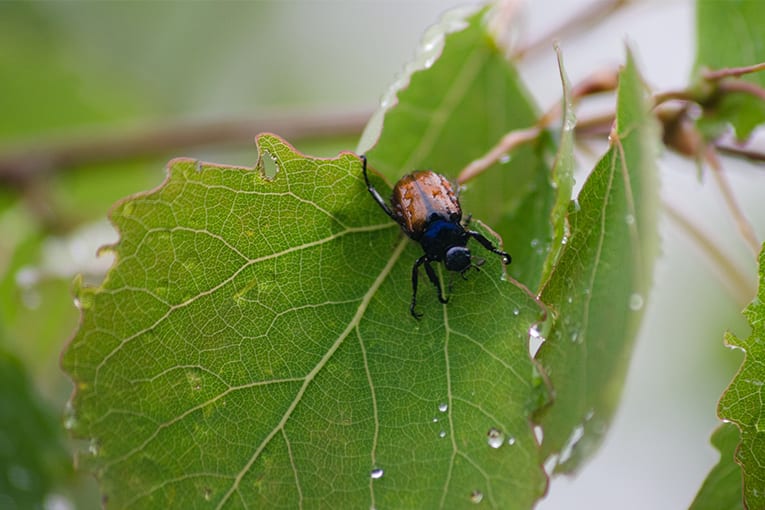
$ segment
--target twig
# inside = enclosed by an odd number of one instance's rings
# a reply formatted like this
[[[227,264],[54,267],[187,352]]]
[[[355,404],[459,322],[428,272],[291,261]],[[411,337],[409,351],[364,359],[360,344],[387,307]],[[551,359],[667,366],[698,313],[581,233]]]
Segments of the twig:
[[[483,156],[469,163],[460,173],[457,178],[457,183],[462,184],[468,181],[486,170],[505,156],[512,150],[522,144],[535,140],[541,132],[541,127],[534,127],[511,131],[504,135],[501,140]]]
[[[147,127],[141,130],[117,130],[104,134],[93,134],[55,139],[31,140],[16,148],[0,149],[0,182],[22,186],[48,173],[98,163],[144,159],[166,154],[175,155],[182,150],[215,144],[238,145],[246,146],[252,144],[256,134],[265,131],[273,131],[291,140],[332,136],[356,135],[360,133],[372,111],[351,111],[351,112],[290,115],[281,114],[249,120],[207,121],[194,123],[185,121],[159,126]]]
[[[718,91],[724,93],[742,93],[751,95],[765,102],[765,89],[756,84],[742,80],[730,80],[721,82],[718,86]]]
[[[739,77],[743,75],[757,72],[765,70],[765,62],[747,66],[730,68],[726,68],[715,70],[706,70],[702,72],[702,77],[708,81],[716,81],[728,77]]]
[[[725,140],[718,140],[714,142],[717,152],[723,153],[734,156],[745,158],[751,161],[765,162],[765,151],[755,149],[751,147],[743,146],[737,143],[732,143]]]
[[[591,4],[575,15],[537,39],[513,52],[512,56],[513,60],[519,60],[542,49],[546,49],[551,47],[551,42],[556,39],[560,39],[566,35],[580,33],[597,24],[615,12],[629,4],[633,0],[603,0]]]
[[[755,294],[756,290],[752,277],[747,276],[745,271],[741,270],[733,260],[721,251],[716,243],[684,215],[667,202],[663,201],[662,206],[669,219],[673,221],[698,245],[701,250],[710,260],[711,264],[719,273],[722,282],[741,308],[745,307]]]
[[[713,146],[707,146],[703,153],[704,159],[709,165],[716,181],[739,232],[744,240],[757,258],[760,250],[760,244],[750,223],[740,208],[736,200],[730,185],[724,175],[722,165],[715,151]]]

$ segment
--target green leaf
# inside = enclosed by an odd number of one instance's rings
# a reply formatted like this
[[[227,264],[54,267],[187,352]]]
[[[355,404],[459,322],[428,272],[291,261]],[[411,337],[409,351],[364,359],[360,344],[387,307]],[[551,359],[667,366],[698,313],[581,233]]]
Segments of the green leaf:
[[[543,273],[541,281],[546,281],[550,273],[555,266],[564,247],[567,242],[570,231],[568,220],[568,211],[570,204],[573,190],[575,161],[574,156],[574,130],[576,123],[576,118],[571,95],[571,87],[563,65],[562,51],[556,46],[560,76],[563,90],[562,111],[561,116],[562,124],[558,150],[552,171],[553,182],[557,191],[555,201],[550,216],[550,223],[553,228],[553,236],[550,253],[545,261]]]
[[[696,497],[689,510],[743,510],[741,469],[734,459],[735,451],[738,445],[740,436],[738,428],[734,424],[727,423],[722,425],[712,434],[711,442],[720,453],[720,459],[717,465],[712,469]]]
[[[162,187],[123,201],[112,214],[122,239],[113,248],[118,259],[100,288],[80,288],[81,325],[62,359],[76,384],[71,424],[76,435],[90,440],[91,450],[80,454],[82,462],[95,472],[110,506],[150,508],[281,508],[394,508],[473,507],[476,499],[496,508],[529,508],[544,491],[546,482],[528,420],[537,390],[525,337],[539,310],[530,295],[502,279],[502,263],[494,257],[466,280],[455,279],[449,305],[439,305],[434,290],[424,285],[418,297],[423,319],[416,322],[408,313],[411,267],[422,248],[407,240],[371,199],[364,184],[358,159],[349,153],[330,160],[305,157],[274,136],[263,135],[258,141],[262,156],[258,171],[175,160]],[[271,181],[262,174],[272,157],[279,171]],[[498,448],[490,446],[495,434],[502,440]]]
[[[618,91],[617,128],[611,139],[611,147],[596,166],[570,210],[571,235],[560,258],[541,294],[542,301],[551,306],[554,320],[547,340],[541,345],[537,358],[553,384],[555,398],[553,404],[541,413],[540,420],[544,432],[543,455],[560,454],[558,470],[572,470],[596,448],[601,441],[618,401],[633,343],[642,315],[651,277],[657,242],[656,226],[657,188],[655,157],[659,145],[656,121],[651,114],[648,96],[631,56],[628,52],[626,67],[621,71]]]
[[[757,1],[725,0],[697,0],[697,53],[695,71],[697,76],[702,68],[717,69],[752,65],[765,61],[765,40],[762,36],[762,28],[765,24],[765,2]],[[732,125],[739,139],[747,139],[755,127],[765,123],[765,101],[750,94],[733,93],[724,95],[722,100],[710,108],[705,108],[703,117],[699,120],[700,128],[710,134],[717,133],[728,124]],[[765,73],[761,72],[744,76],[740,78],[765,88]]]
[[[379,116],[384,114],[383,129],[375,146],[367,152],[370,164],[392,182],[416,169],[432,169],[454,179],[469,162],[482,156],[510,131],[535,126],[539,115],[517,71],[487,31],[484,20],[492,12],[484,10],[466,18],[462,11],[446,15],[441,25],[432,30],[425,42],[427,67],[423,70],[412,71],[388,94],[397,98],[385,100],[385,106],[368,128],[367,139],[374,138],[372,131],[379,127]],[[515,150],[505,163],[496,165],[467,185],[461,197],[463,210],[484,221],[497,231],[515,262],[509,268],[509,273],[532,289],[538,288],[545,258],[550,250],[552,234],[549,218],[556,194],[551,182],[549,162],[554,149],[550,138],[543,136],[536,144]],[[434,48],[443,36],[443,51],[436,57]]]
[[[0,467],[0,508],[42,508],[46,497],[57,482],[70,472],[69,454],[64,447],[60,428],[56,418],[41,403],[21,362],[2,347],[0,347]],[[4,342],[0,331],[0,346]]]
[[[743,340],[731,334],[726,335],[726,343],[731,346],[740,348],[746,353],[743,363],[719,402],[718,411],[719,416],[736,424],[741,431],[741,442],[736,452],[736,460],[743,468],[744,497],[747,508],[765,508],[765,471],[762,467],[765,463],[765,440],[762,432],[765,428],[765,411],[763,407],[763,384],[765,384],[765,369],[763,363],[765,352],[762,341],[765,336],[765,251],[761,251],[759,261],[759,278],[760,282],[757,296],[743,312],[752,329],[750,336]]]

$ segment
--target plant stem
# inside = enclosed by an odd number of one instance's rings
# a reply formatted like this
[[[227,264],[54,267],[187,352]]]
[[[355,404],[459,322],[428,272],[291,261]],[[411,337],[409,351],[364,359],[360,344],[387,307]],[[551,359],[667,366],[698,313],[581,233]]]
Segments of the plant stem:
[[[552,41],[559,40],[566,35],[582,33],[594,26],[615,12],[631,3],[633,0],[603,0],[591,4],[542,36],[513,52],[512,57],[513,61],[522,59],[528,55],[543,49],[552,47]]]
[[[757,239],[752,226],[740,208],[728,181],[724,175],[722,165],[713,146],[707,146],[704,152],[704,158],[711,168],[711,172],[715,179],[737,228],[743,239],[752,251],[756,258],[760,250],[760,243]]]
[[[678,225],[698,246],[709,259],[712,266],[719,275],[721,282],[725,286],[741,308],[743,309],[756,293],[753,277],[747,276],[746,272],[740,269],[734,261],[719,249],[718,245],[712,240],[688,218],[666,201],[662,201],[663,208],[669,219]]]
[[[702,72],[702,77],[708,81],[714,81],[729,77],[739,77],[743,75],[765,70],[765,62],[747,66],[730,68],[726,68],[715,70],[709,70]]]
[[[256,134],[265,131],[273,131],[291,140],[336,136],[350,136],[359,134],[372,112],[366,111],[348,111],[336,113],[290,114],[278,114],[256,119],[190,122],[180,121],[160,126],[152,126],[137,130],[117,130],[104,134],[91,134],[74,137],[41,139],[31,140],[14,148],[0,149],[0,181],[22,187],[44,175],[80,166],[117,161],[138,160],[176,153],[181,150],[218,144],[246,146],[252,144]]]
[[[530,128],[515,130],[509,132],[501,138],[499,142],[493,147],[483,156],[469,163],[460,173],[457,178],[457,183],[462,184],[468,181],[486,170],[515,148],[522,144],[535,140],[541,132],[541,128],[535,126]]]

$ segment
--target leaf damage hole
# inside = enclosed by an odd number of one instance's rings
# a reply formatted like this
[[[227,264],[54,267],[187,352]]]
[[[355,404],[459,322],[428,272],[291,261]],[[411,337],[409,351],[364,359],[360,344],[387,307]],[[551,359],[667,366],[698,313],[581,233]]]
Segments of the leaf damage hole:
[[[266,150],[261,151],[260,163],[263,174],[267,179],[272,180],[275,178],[280,168],[278,160],[270,151]]]

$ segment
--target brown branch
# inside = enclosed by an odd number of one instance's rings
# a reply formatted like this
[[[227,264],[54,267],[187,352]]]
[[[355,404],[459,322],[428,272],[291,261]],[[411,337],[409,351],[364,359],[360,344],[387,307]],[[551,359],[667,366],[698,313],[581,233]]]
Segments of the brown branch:
[[[469,163],[460,173],[457,178],[457,183],[462,184],[468,181],[486,170],[494,164],[499,161],[511,151],[520,145],[535,140],[541,132],[541,128],[537,127],[526,128],[508,132],[502,139],[483,156]]]
[[[753,83],[742,80],[730,80],[722,82],[718,85],[718,91],[724,93],[742,93],[751,95],[765,102],[765,89]]]
[[[757,72],[765,70],[765,62],[747,66],[730,68],[726,68],[715,70],[706,70],[701,73],[704,80],[711,81],[716,81],[728,77],[739,77],[743,75]]]
[[[699,247],[702,253],[708,257],[712,266],[720,276],[720,280],[742,309],[750,301],[756,292],[753,277],[747,276],[746,272],[739,268],[733,260],[720,250],[717,244],[712,240],[698,227],[669,203],[664,200],[663,208],[669,219],[676,223]]]
[[[724,175],[722,165],[715,151],[713,146],[707,146],[703,154],[704,160],[708,163],[732,217],[742,238],[752,251],[756,258],[760,250],[760,243],[757,239],[756,235],[752,226],[740,208],[730,185]]]
[[[198,122],[179,122],[158,126],[152,126],[137,130],[120,129],[105,133],[32,140],[17,144],[17,148],[0,148],[0,183],[23,186],[48,173],[99,163],[140,160],[165,155],[177,156],[180,151],[198,147],[214,145],[243,146],[252,145],[255,135],[264,131],[275,132],[292,141],[302,139],[332,136],[350,136],[360,134],[372,111],[352,111],[339,113],[291,114],[275,115],[249,120],[206,121]]]
[[[717,152],[750,160],[750,161],[765,162],[765,151],[756,149],[754,148],[724,140],[718,140],[713,143]]]
[[[520,48],[513,52],[512,56],[513,60],[519,60],[525,57],[529,54],[537,52],[542,49],[550,48],[553,40],[559,39],[565,36],[581,33],[596,25],[609,16],[632,2],[632,0],[600,0],[602,1],[592,3],[576,14],[541,37]]]

